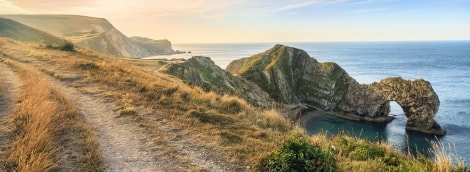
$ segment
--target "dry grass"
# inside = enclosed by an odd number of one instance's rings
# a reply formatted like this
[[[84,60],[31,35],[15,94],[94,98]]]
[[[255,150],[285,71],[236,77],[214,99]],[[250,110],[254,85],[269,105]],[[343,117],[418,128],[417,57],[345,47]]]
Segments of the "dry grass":
[[[446,145],[442,142],[431,141],[432,148],[431,151],[434,152],[435,157],[436,161],[436,171],[439,172],[449,172],[451,171],[453,166],[452,163],[452,157],[447,153],[447,149],[449,149],[451,148],[449,144],[449,146],[444,146]]]
[[[450,144],[446,144],[443,142],[435,141],[431,141],[431,148],[429,151],[433,153],[435,161],[435,171],[440,172],[461,171],[467,171],[469,170],[465,167],[465,163],[457,157],[456,158],[453,152],[456,152],[455,147]],[[458,161],[457,162],[454,166],[453,163],[454,161]]]
[[[35,70],[13,66],[23,82],[21,89],[20,103],[14,108],[14,111],[8,117],[7,122],[9,129],[7,136],[12,140],[8,143],[3,162],[3,167],[5,171],[50,171],[61,170],[66,171],[101,170],[103,160],[100,152],[97,148],[97,143],[92,132],[84,122],[77,110],[74,106],[65,100],[63,96],[53,90],[50,83],[40,77]]]
[[[159,64],[153,66],[149,63],[142,64],[135,61],[123,60],[98,54],[85,50],[80,50],[76,53],[69,53],[30,48],[28,49],[30,56],[44,64],[43,71],[49,71],[52,76],[62,76],[61,71],[80,74],[80,82],[86,82],[90,85],[94,85],[105,91],[103,95],[113,98],[122,108],[120,112],[123,116],[138,117],[145,120],[134,120],[136,124],[147,128],[156,143],[165,143],[172,138],[159,128],[159,124],[147,119],[163,118],[167,120],[176,128],[184,128],[192,142],[211,146],[214,151],[222,153],[232,158],[232,161],[241,165],[254,166],[261,159],[277,148],[287,136],[294,134],[307,135],[299,128],[294,126],[280,114],[278,109],[261,110],[253,107],[240,98],[228,96],[220,96],[211,92],[207,93],[196,87],[187,86],[180,80],[168,75],[152,72]],[[310,141],[335,154],[339,171],[434,171],[455,169],[446,157],[450,155],[445,153],[437,161],[421,156],[416,157],[398,152],[388,143],[373,143],[360,139],[342,135],[330,139],[324,134],[318,134],[311,137]],[[141,115],[137,109],[143,108],[151,112]],[[161,155],[172,157],[170,151]],[[178,160],[183,157],[173,157]],[[371,153],[361,154],[365,151]],[[145,65],[145,69],[139,68]],[[461,169],[465,169],[461,164]]]

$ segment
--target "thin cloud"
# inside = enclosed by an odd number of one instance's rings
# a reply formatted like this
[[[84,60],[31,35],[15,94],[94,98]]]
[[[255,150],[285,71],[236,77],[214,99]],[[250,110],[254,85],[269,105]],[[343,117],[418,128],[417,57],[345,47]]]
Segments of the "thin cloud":
[[[242,5],[235,7],[241,11],[239,14],[233,14],[234,16],[243,17],[265,17],[289,11],[292,11],[300,9],[312,7],[325,6],[341,4],[349,2],[351,0],[293,0],[289,1],[281,0],[266,0],[250,1],[244,0],[246,1],[240,0],[244,2],[240,3]]]
[[[373,9],[366,9],[356,10],[352,12],[354,13],[363,13],[376,12],[390,10],[387,8],[375,8]]]

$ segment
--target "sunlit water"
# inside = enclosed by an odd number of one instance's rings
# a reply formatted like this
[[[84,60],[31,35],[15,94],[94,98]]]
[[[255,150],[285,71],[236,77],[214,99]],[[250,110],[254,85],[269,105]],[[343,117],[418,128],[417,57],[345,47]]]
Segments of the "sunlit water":
[[[437,41],[435,42],[347,42],[313,43],[285,43],[285,45],[293,46],[307,51],[311,56],[322,62],[332,61],[337,63],[341,66],[360,83],[371,83],[390,76],[400,76],[406,79],[422,78],[429,81],[440,98],[441,105],[436,119],[447,132],[447,135],[437,139],[455,146],[454,154],[466,161],[470,159],[470,110],[470,41]],[[332,116],[323,115],[309,120],[306,127],[308,133],[312,134],[327,130],[331,134],[343,131],[352,135],[363,137],[371,140],[382,139],[394,144],[397,149],[407,151],[410,144],[412,150],[416,148],[422,152],[426,152],[429,147],[429,140],[434,140],[436,137],[407,131],[405,129],[406,118],[401,109],[396,103],[392,103],[392,113],[398,118],[387,124],[381,124],[351,121],[337,118]],[[249,43],[245,44],[196,44],[174,45],[175,49],[193,52],[189,54],[182,54],[171,56],[162,56],[157,58],[188,58],[194,55],[201,55],[211,57],[217,65],[225,68],[230,61],[262,52],[272,47],[274,43]]]

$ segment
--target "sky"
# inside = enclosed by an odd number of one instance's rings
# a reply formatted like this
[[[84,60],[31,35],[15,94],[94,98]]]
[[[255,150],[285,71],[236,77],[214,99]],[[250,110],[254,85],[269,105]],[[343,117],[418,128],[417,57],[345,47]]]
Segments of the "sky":
[[[219,43],[252,42],[311,42],[334,41],[407,41],[430,40],[470,40],[470,0],[233,0],[227,1],[213,0],[81,0],[0,0],[0,14],[72,14],[89,16],[107,19],[117,28],[127,36],[142,36],[157,39],[167,39],[174,43]]]

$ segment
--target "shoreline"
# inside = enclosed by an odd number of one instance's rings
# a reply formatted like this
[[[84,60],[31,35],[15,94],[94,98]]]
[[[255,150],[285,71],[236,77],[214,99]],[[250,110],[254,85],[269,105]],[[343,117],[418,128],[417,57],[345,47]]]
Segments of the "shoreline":
[[[303,114],[299,119],[299,123],[300,127],[304,128],[302,129],[307,129],[307,124],[309,120],[315,117],[317,117],[321,115],[326,115],[325,112],[317,110],[313,110],[315,111],[310,111],[306,113]]]

